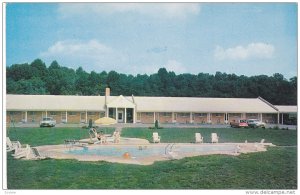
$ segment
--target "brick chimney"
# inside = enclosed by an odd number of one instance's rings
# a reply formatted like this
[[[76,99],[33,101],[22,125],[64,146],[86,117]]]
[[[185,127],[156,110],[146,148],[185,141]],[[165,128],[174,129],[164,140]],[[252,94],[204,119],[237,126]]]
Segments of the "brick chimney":
[[[108,86],[105,90],[105,106],[107,103],[107,97],[110,96],[110,89]],[[108,112],[107,115],[108,117]]]
[[[105,96],[110,96],[110,88],[108,86],[105,90]]]

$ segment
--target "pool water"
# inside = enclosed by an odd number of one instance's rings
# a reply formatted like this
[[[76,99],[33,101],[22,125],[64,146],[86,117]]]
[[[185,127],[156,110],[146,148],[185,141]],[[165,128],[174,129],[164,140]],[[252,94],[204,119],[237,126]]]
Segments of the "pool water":
[[[131,156],[136,158],[152,156],[161,156],[166,155],[166,151],[170,151],[174,152],[178,154],[195,153],[218,152],[234,152],[236,149],[236,145],[178,145],[173,145],[151,146],[100,146],[96,148],[90,148],[86,147],[81,149],[69,150],[64,153],[76,155],[93,155],[102,156],[117,157],[121,157],[124,153],[128,152]]]

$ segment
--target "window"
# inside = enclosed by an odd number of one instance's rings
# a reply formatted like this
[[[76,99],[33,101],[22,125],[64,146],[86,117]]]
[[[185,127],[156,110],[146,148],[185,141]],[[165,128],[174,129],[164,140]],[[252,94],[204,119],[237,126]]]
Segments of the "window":
[[[149,117],[153,117],[153,113],[151,112],[145,112],[145,115]]]
[[[105,112],[99,112],[99,118],[101,118],[105,116]]]
[[[171,117],[172,115],[172,113],[168,112],[164,112],[160,114],[162,114],[162,116],[167,117]]]
[[[221,117],[223,115],[220,113],[216,113],[215,116],[217,117]]]
[[[54,112],[50,111],[50,116],[56,116],[56,112]]]
[[[30,111],[29,110],[28,115],[34,116],[35,114],[35,112],[34,111]]]
[[[251,118],[255,118],[259,116],[258,115],[257,113],[247,113],[247,116]]]
[[[68,112],[68,115],[72,116],[76,116],[76,112]]]
[[[241,114],[239,113],[233,113],[231,114],[230,115],[230,116],[234,117],[238,118],[236,117],[241,117]]]
[[[96,115],[96,112],[88,112],[89,117],[90,116],[92,116]]]
[[[10,110],[9,115],[14,116],[12,115],[17,115],[19,113],[15,111],[11,111]]]
[[[141,118],[141,113],[139,113],[141,112],[137,113],[137,120],[139,120],[140,122]]]
[[[188,113],[178,113],[178,116],[181,117],[189,117],[191,115]]]
[[[206,113],[195,113],[195,116],[198,117],[206,117]]]

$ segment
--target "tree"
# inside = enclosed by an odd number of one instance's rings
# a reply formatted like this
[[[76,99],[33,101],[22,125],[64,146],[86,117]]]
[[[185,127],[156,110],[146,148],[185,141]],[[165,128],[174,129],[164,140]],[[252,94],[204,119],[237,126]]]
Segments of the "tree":
[[[32,68],[29,64],[25,63],[26,64],[15,64],[10,67],[8,67],[6,71],[7,71],[7,78],[10,78],[16,81],[23,79],[31,79],[33,77],[33,73]]]
[[[199,73],[198,75],[190,74],[183,74],[177,75],[173,72],[168,72],[166,68],[160,68],[157,73],[149,75],[145,74],[136,76],[119,73],[115,71],[97,73],[94,71],[88,73],[81,66],[75,71],[74,69],[61,66],[57,61],[53,61],[48,68],[44,62],[40,59],[36,59],[29,65],[28,63],[22,64],[15,64],[6,68],[6,75],[7,93],[14,94],[40,94],[63,95],[95,95],[104,94],[105,88],[110,86],[113,95],[117,95],[156,96],[189,97],[225,97],[248,98],[256,98],[260,96],[273,104],[293,105],[297,105],[297,78],[296,76],[288,80],[281,74],[277,73],[271,76],[264,75],[260,75],[248,77],[243,75],[239,76],[232,74],[217,72],[213,75],[205,73]]]
[[[46,90],[44,81],[43,81],[39,78],[34,77],[34,78],[26,80],[22,79],[18,81],[14,81],[10,79],[8,81],[7,86],[7,90],[10,91],[10,94],[28,94],[35,95],[42,94],[46,94]]]
[[[42,79],[43,80],[45,80],[46,76],[48,73],[48,72],[47,68],[45,64],[42,60],[38,59],[35,60],[30,64],[32,72],[34,77],[38,77]]]

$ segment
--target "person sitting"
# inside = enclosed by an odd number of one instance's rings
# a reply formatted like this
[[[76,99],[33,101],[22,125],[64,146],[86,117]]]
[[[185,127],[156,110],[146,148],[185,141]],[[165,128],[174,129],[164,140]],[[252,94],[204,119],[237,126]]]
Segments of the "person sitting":
[[[103,135],[103,131],[99,132],[101,133],[97,133],[97,139],[98,139],[100,143],[106,143],[106,138],[104,134]]]
[[[100,142],[101,140],[101,134],[99,133],[97,133],[97,138]]]
[[[114,143],[119,143],[120,139],[120,132],[118,131],[114,131],[113,135],[114,139]]]

